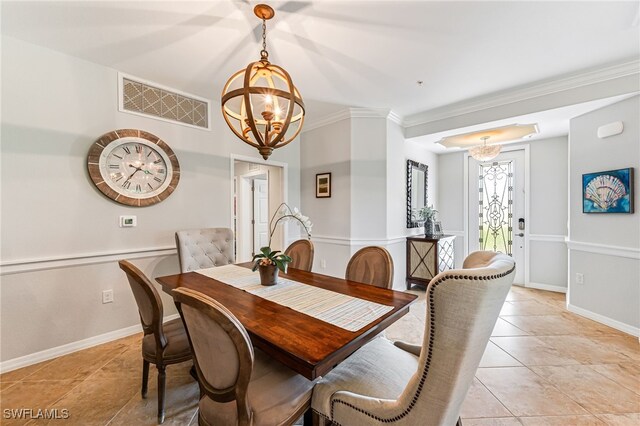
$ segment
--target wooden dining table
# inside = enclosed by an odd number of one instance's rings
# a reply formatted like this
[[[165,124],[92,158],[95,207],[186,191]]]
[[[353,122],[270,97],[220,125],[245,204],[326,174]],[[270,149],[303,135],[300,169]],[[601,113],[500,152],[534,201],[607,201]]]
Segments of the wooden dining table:
[[[324,375],[381,332],[408,312],[409,305],[418,297],[412,294],[386,289],[311,272],[289,268],[288,272],[279,276],[308,285],[393,307],[390,311],[357,331],[353,332],[252,294],[196,272],[190,272],[155,278],[167,294],[179,287],[190,288],[211,297],[223,305],[235,315],[247,330],[255,347],[307,378],[312,380]],[[249,268],[253,265],[249,262],[237,265]]]

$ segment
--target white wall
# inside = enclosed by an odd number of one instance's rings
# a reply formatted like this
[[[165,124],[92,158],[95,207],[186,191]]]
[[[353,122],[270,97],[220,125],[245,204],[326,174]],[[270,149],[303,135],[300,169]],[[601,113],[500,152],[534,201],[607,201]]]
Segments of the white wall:
[[[301,209],[303,214],[309,216],[313,223],[312,239],[315,249],[314,272],[343,277],[346,264],[350,255],[351,217],[351,120],[345,119],[322,127],[304,132],[301,137],[300,167]],[[316,174],[331,172],[331,198],[315,198]],[[327,267],[321,267],[323,259]]]
[[[640,334],[640,223],[638,209],[640,205],[640,97],[636,96],[619,103],[597,110],[571,120],[569,148],[570,164],[570,190],[569,194],[570,212],[569,258],[570,262],[569,279],[569,309],[601,321],[636,335]],[[635,199],[636,214],[582,214],[582,174],[624,168],[635,167]],[[604,139],[597,138],[597,127],[619,120],[624,122],[624,130],[622,134]],[[584,284],[576,284],[575,273],[584,274]]]
[[[438,164],[437,155],[429,151],[419,144],[413,141],[404,139],[402,128],[392,121],[387,121],[387,183],[387,235],[390,240],[386,247],[392,255],[395,267],[394,282],[394,289],[405,289],[406,269],[406,236],[421,234],[425,231],[423,227],[413,228],[406,228],[406,222],[407,211],[406,204],[406,164],[407,160],[413,160],[428,165],[427,178],[427,203],[438,208]]]
[[[567,234],[567,203],[568,179],[567,175],[568,157],[567,137],[532,140],[526,144],[509,144],[511,148],[529,144],[530,154],[530,216],[527,220],[530,234],[530,278],[528,286],[558,291],[566,291],[567,257],[564,239]],[[438,159],[439,174],[438,179],[440,216],[445,232],[456,234],[456,264],[460,267],[464,256],[466,240],[463,233],[464,227],[464,170],[465,152],[440,155]]]
[[[1,214],[2,280],[0,288],[2,346],[0,356],[3,362],[137,324],[139,320],[136,307],[124,275],[113,259],[130,257],[152,277],[179,271],[174,249],[174,231],[181,229],[231,225],[231,205],[230,154],[255,157],[258,163],[262,162],[256,151],[233,136],[220,116],[217,99],[211,104],[212,130],[208,131],[117,112],[117,71],[4,36],[2,40],[2,209]],[[164,139],[176,153],[181,165],[181,179],[176,191],[162,203],[144,208],[122,206],[104,197],[93,185],[86,171],[86,156],[91,145],[102,134],[118,128],[134,128],[146,130]],[[274,153],[271,159],[290,164],[288,180],[289,202],[299,206],[299,143],[295,141]],[[118,216],[124,214],[138,215],[137,228],[118,228]],[[114,288],[114,304],[101,305],[101,290]],[[175,313],[173,304],[165,298],[165,314]],[[198,94],[211,99],[214,94]]]
[[[405,289],[405,236],[420,233],[421,229],[406,229],[406,160],[411,159],[428,165],[430,181],[428,191],[429,203],[437,204],[437,156],[418,144],[404,139],[401,127],[385,117],[379,116],[374,110],[371,117],[362,117],[361,110],[356,117],[347,118],[303,133],[301,146],[302,188],[303,211],[314,220],[314,242],[316,249],[314,271],[335,276],[343,276],[350,257],[357,250],[368,245],[379,245],[387,248],[393,257],[395,270],[393,287],[397,289]],[[334,172],[332,199],[315,199],[315,173]],[[324,259],[327,268],[321,267]]]

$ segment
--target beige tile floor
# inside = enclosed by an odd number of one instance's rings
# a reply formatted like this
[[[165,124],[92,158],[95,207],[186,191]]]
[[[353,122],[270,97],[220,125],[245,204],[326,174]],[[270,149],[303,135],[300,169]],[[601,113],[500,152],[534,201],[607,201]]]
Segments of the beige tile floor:
[[[559,425],[640,425],[640,346],[636,338],[567,312],[564,308],[564,295],[515,287],[510,292],[462,409],[463,426]],[[155,379],[150,380],[149,399],[143,400],[139,394],[141,376],[140,335],[136,335],[5,374],[0,377],[0,425],[47,423],[46,421],[4,420],[5,409],[27,408],[38,409],[50,408],[67,409],[70,415],[69,419],[52,421],[53,424],[84,425],[155,425],[156,393]],[[189,375],[190,362],[168,368],[166,425],[188,425],[197,423],[196,413],[198,388]],[[412,306],[411,312],[387,330],[387,337],[417,343],[422,339],[426,306],[422,300]]]

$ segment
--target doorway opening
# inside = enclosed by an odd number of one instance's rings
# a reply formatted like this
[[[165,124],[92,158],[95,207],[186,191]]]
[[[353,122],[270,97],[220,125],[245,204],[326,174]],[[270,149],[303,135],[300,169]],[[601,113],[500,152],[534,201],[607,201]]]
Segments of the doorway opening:
[[[285,172],[283,166],[255,163],[248,161],[233,159],[233,181],[234,185],[233,198],[233,223],[235,242],[236,262],[246,262],[251,261],[254,254],[259,252],[261,247],[268,246],[270,233],[269,222],[279,205],[285,201]],[[271,248],[282,251],[285,239],[283,227],[278,227],[271,238]]]
[[[504,253],[514,258],[516,265],[515,285],[525,285],[527,280],[528,241],[527,194],[526,148],[505,150],[493,160],[480,162],[468,156],[468,253],[478,250],[486,250]]]

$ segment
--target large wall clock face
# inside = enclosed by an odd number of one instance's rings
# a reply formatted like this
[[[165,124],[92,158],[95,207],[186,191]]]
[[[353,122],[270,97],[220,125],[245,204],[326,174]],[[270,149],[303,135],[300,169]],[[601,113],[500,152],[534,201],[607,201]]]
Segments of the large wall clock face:
[[[88,155],[88,165],[89,175],[98,189],[108,197],[122,204],[133,206],[147,206],[160,202],[169,196],[174,190],[179,182],[180,174],[179,164],[176,155],[166,143],[157,137],[147,132],[133,129],[123,129],[110,132],[104,135],[93,144]]]

